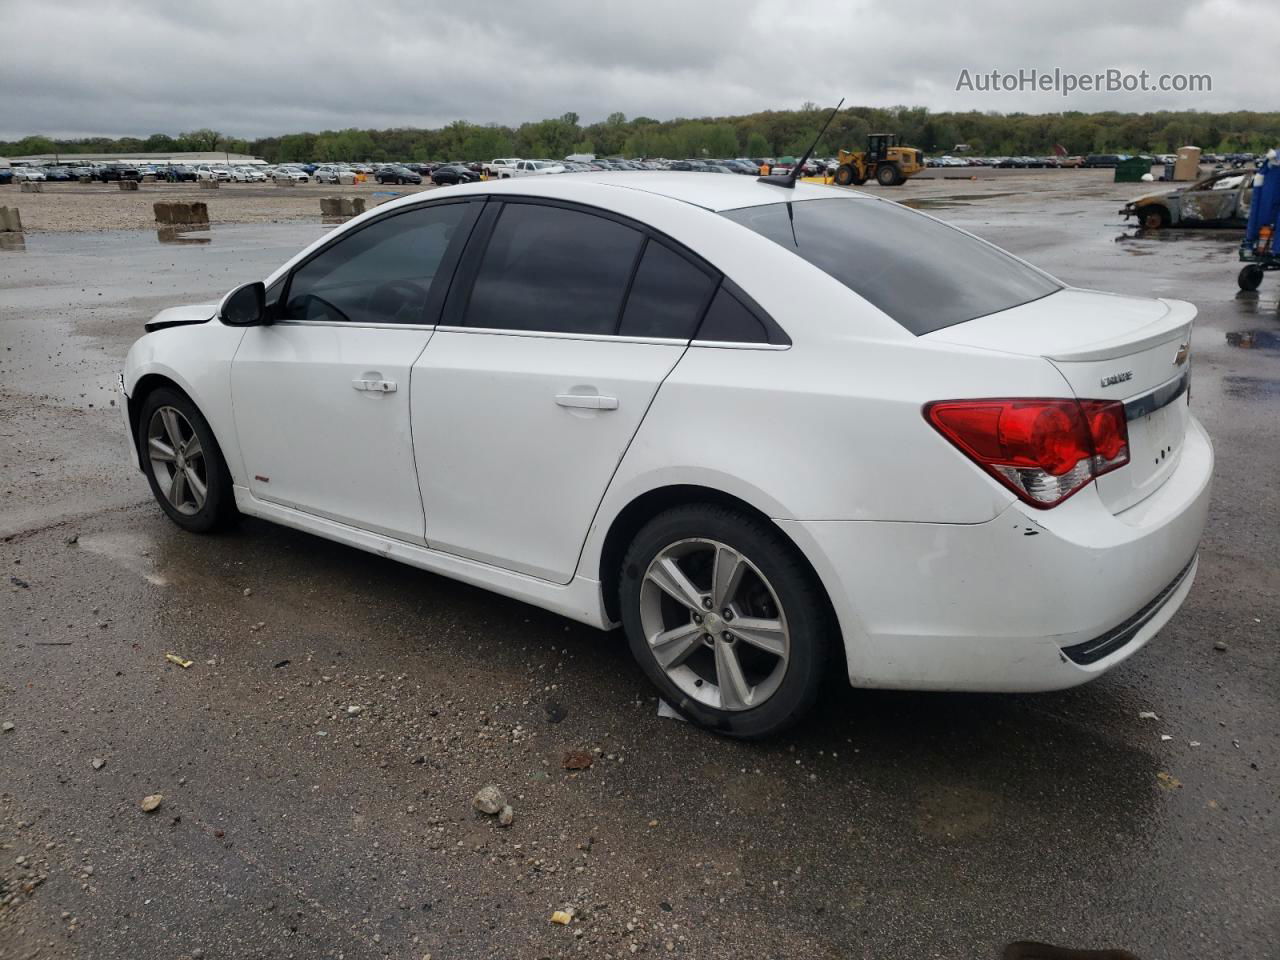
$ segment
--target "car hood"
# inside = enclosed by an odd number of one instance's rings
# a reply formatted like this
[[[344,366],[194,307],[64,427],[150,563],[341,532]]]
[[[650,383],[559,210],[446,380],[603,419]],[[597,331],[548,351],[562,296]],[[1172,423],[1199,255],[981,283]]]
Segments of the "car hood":
[[[161,311],[145,324],[145,329],[150,332],[175,326],[206,323],[216,315],[217,309],[217,304],[198,304],[167,308]]]
[[[1162,192],[1144,194],[1128,202],[1134,206],[1160,201],[1169,201],[1178,197],[1184,192],[1186,188],[1181,188]]]

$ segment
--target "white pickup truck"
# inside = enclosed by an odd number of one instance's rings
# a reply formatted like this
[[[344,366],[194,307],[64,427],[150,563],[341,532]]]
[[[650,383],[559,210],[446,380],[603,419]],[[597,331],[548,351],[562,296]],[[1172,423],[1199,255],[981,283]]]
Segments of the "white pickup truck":
[[[520,158],[497,158],[482,164],[482,168],[485,174],[490,177],[500,177],[503,171],[510,171],[520,162]]]
[[[561,164],[546,160],[519,160],[514,167],[501,170],[498,174],[499,179],[560,173],[564,173],[566,168]]]

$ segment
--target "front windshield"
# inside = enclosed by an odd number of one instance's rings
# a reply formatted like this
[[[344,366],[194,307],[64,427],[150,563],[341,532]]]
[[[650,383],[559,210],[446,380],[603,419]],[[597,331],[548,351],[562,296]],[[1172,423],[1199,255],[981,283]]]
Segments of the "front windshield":
[[[1062,288],[1058,282],[996,247],[893,202],[851,197],[776,203],[727,211],[722,215],[771,240],[826,272],[917,336],[1036,300]]]

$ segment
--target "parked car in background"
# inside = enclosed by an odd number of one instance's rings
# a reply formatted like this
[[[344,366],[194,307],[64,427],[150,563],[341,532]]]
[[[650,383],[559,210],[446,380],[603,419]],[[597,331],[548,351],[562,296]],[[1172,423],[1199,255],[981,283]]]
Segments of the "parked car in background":
[[[46,180],[53,182],[68,182],[74,179],[69,168],[64,166],[52,166],[44,168]]]
[[[483,164],[483,172],[490,177],[498,177],[503,170],[512,170],[519,161],[520,163],[520,158],[496,158]]]
[[[12,167],[0,167],[0,185],[7,185],[13,182],[14,174]]]
[[[1119,165],[1122,160],[1127,159],[1127,155],[1111,154],[1092,154],[1086,156],[1082,166],[1088,168],[1113,168]]]
[[[378,169],[374,175],[377,184],[394,184],[401,185],[422,183],[422,176],[404,166],[396,165],[389,165]]]
[[[195,169],[188,165],[178,164],[168,166],[164,172],[164,178],[170,182],[193,182],[197,180],[197,174]]]
[[[214,180],[220,182],[231,182],[233,178],[230,169],[224,166],[216,165],[201,165],[197,167],[197,179],[202,180]]]
[[[1212,175],[1191,185],[1164,192],[1148,194],[1127,203],[1120,211],[1125,218],[1134,217],[1141,228],[1150,229],[1178,226],[1243,228],[1248,220],[1254,185],[1255,170],[1249,168],[1237,168]]]
[[[38,167],[23,166],[13,167],[13,182],[43,182],[47,179],[44,170]]]
[[[545,160],[520,160],[510,169],[500,171],[498,179],[504,179],[554,174],[565,172],[565,168],[562,164]]]
[[[279,166],[270,174],[272,181],[290,181],[300,183],[304,183],[309,182],[310,178],[304,170],[298,167],[286,166]]]
[[[480,181],[480,176],[462,164],[446,164],[438,167],[431,172],[431,181],[437,185],[453,185]]]
[[[134,180],[139,181],[143,178],[140,169],[136,166],[125,164],[103,164],[97,167],[96,176],[102,182],[110,182],[122,180]]]

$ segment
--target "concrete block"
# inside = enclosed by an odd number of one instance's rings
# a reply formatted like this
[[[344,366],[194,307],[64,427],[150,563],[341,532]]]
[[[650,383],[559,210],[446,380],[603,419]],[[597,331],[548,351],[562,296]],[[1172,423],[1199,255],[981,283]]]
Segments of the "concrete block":
[[[22,226],[19,208],[5,206],[0,208],[0,232],[22,233]]]
[[[207,204],[203,202],[157,202],[153,204],[156,223],[164,225],[207,225],[209,221]]]
[[[204,179],[198,181],[199,187],[202,189],[218,189],[220,185],[219,181],[212,179]]]
[[[82,175],[77,178],[79,183],[84,184],[88,184],[93,182],[92,176]]]
[[[365,198],[339,197],[320,198],[321,213],[323,217],[337,217],[350,218],[364,213],[366,208]]]
[[[118,188],[122,191],[137,191],[139,188],[139,181],[122,179],[118,181]]]
[[[39,181],[23,181],[20,185],[20,191],[26,193],[38,193],[43,192],[44,183]]]
[[[353,173],[339,173],[339,184],[346,185],[354,185],[356,182],[356,175]]]
[[[298,186],[297,182],[291,179],[276,179],[274,182],[277,187],[291,188]]]
[[[149,183],[153,183],[157,181],[156,175],[152,174],[147,174],[142,177],[142,182]]]

